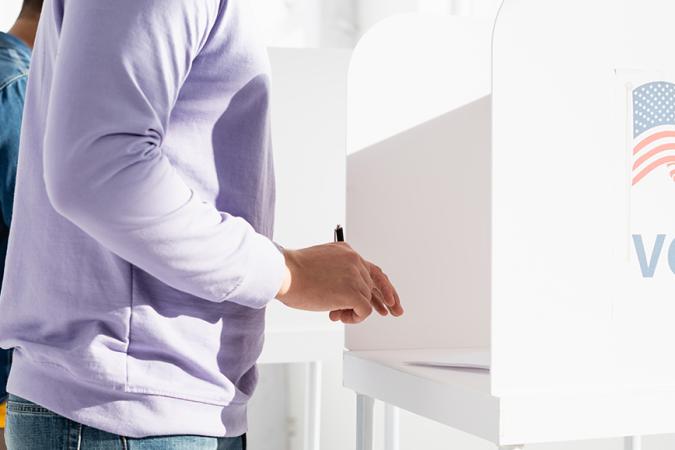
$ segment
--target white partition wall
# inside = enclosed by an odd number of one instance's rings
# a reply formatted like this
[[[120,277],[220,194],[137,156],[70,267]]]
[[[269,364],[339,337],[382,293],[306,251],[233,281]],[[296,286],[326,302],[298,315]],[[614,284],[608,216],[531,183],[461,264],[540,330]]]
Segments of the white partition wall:
[[[375,27],[355,50],[349,76],[347,199],[347,241],[386,270],[398,288],[407,314],[401,319],[374,317],[362,325],[346,327],[345,384],[361,395],[359,417],[366,418],[370,396],[503,445],[675,432],[675,387],[675,206],[675,59],[669,56],[675,40],[675,3],[656,0],[505,0],[494,25],[456,17],[402,16]],[[490,371],[440,367],[477,359]],[[628,439],[626,445],[637,449],[640,441]],[[367,442],[367,429],[358,435],[361,443]]]

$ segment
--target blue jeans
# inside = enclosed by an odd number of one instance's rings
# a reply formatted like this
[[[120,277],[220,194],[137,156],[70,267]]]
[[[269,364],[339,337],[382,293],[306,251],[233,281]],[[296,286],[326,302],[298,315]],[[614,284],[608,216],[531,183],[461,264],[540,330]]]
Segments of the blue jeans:
[[[116,435],[83,425],[58,415],[25,399],[9,394],[7,409],[7,421],[5,435],[8,450],[246,450],[246,436],[231,438],[221,438],[185,435],[152,437],[138,439]]]

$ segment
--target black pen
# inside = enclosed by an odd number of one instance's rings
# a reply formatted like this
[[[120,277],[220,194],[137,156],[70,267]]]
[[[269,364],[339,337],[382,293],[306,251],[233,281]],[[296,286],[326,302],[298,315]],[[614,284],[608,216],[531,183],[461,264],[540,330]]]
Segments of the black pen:
[[[334,231],[334,242],[344,242],[344,232],[342,226],[338,224]]]

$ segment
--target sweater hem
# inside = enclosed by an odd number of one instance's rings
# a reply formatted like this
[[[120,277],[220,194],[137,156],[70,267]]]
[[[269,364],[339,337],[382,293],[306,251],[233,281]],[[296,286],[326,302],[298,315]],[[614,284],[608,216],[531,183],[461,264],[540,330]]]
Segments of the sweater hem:
[[[246,403],[234,403],[224,406],[160,395],[137,393],[113,387],[106,387],[69,376],[51,365],[45,365],[34,361],[15,351],[7,389],[9,393],[26,399],[70,420],[117,435],[135,438],[155,436],[194,435],[217,437],[237,437],[247,432]]]

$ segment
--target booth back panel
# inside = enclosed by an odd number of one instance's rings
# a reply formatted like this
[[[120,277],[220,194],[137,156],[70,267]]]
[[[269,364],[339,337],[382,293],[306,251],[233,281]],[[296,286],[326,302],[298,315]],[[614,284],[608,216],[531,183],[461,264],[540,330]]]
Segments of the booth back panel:
[[[493,88],[493,259],[492,310],[493,392],[500,395],[520,392],[667,386],[675,386],[675,243],[675,172],[675,58],[671,57],[675,36],[675,3],[656,0],[568,0],[564,1],[504,0],[494,33]]]

